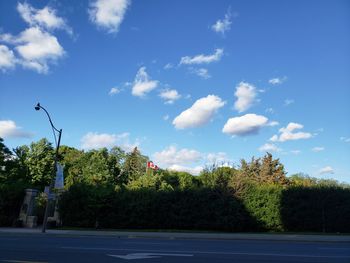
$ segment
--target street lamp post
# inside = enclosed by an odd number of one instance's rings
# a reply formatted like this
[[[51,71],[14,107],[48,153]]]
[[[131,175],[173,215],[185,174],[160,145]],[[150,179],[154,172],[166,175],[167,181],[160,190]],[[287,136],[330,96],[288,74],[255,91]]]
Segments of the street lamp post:
[[[38,103],[35,107],[35,110],[39,111],[41,108],[47,114],[53,133],[55,141],[56,147],[55,155],[54,160],[54,170],[53,175],[54,175],[51,181],[49,188],[47,201],[43,220],[42,233],[45,233],[46,229],[47,222],[49,209],[49,204],[51,191],[54,187],[54,180],[56,172],[58,159],[58,155],[60,144],[62,132],[62,129],[58,130],[53,124],[50,116],[47,110]],[[57,137],[56,132],[58,133],[58,141],[56,135]]]

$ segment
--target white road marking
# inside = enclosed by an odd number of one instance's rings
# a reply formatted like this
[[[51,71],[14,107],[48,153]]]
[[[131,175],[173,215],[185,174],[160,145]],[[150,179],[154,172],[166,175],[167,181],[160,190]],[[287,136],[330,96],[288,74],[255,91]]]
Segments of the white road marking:
[[[141,249],[137,249],[109,248],[103,247],[97,248],[99,247],[60,247],[63,249],[89,250],[95,250],[118,251],[129,251],[148,252],[153,254],[153,252],[158,253],[178,253],[199,254],[203,254],[226,255],[235,255],[258,256],[262,256],[285,257],[295,257],[318,258],[341,258],[350,259],[350,256],[345,256],[347,255],[342,256],[326,255],[319,255],[297,254],[293,254],[271,253],[256,253],[234,252],[229,252],[207,251],[188,251],[178,250],[174,251],[170,250],[163,250]]]
[[[133,254],[121,255],[115,255],[107,254],[108,256],[120,258],[128,260],[140,259],[159,258],[163,256],[183,257],[190,257],[194,255],[186,254],[179,254],[161,253],[131,253]]]

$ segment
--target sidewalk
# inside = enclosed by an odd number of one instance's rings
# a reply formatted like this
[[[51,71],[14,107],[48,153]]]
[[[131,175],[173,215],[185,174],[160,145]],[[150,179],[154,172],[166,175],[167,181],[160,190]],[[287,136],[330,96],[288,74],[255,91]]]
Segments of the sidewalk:
[[[41,229],[19,228],[0,228],[0,234],[27,234],[65,236],[93,236],[127,238],[152,238],[175,239],[194,239],[241,240],[258,240],[281,241],[315,242],[350,242],[350,235],[321,235],[312,234],[308,235],[302,234],[281,234],[259,233],[199,233],[193,232],[194,233],[184,232],[161,232],[115,231],[91,230],[60,230],[50,229],[46,230],[46,233],[41,233]]]

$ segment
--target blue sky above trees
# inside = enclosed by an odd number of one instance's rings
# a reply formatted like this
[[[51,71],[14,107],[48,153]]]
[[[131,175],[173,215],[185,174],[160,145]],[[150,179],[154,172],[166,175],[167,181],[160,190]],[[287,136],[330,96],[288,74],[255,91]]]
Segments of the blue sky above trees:
[[[320,178],[333,178],[350,183],[350,108],[349,104],[350,96],[350,5],[348,1],[139,1],[114,0],[66,1],[1,1],[0,6],[0,85],[1,89],[0,120],[0,134],[10,148],[46,137],[52,139],[49,125],[43,113],[35,112],[34,106],[38,101],[49,110],[57,127],[63,129],[62,143],[84,150],[118,145],[127,151],[137,146],[160,167],[187,171],[198,173],[207,163],[217,162],[238,165],[241,158],[249,159],[253,156],[261,156],[267,151],[280,158],[289,174],[301,172]]]

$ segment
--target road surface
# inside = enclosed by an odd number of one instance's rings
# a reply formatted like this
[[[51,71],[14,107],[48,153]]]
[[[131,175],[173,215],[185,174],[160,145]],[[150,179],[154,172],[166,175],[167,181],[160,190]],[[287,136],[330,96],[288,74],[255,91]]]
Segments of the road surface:
[[[38,234],[26,235],[20,234],[0,233],[0,262],[16,262],[21,263],[44,262],[139,262],[212,262],[306,262],[350,262],[350,243],[344,242],[307,242],[285,241],[251,240],[209,240],[138,238],[95,236],[74,236]]]

